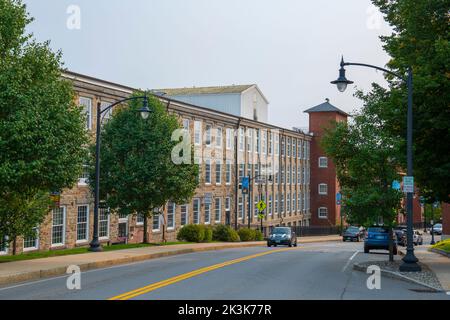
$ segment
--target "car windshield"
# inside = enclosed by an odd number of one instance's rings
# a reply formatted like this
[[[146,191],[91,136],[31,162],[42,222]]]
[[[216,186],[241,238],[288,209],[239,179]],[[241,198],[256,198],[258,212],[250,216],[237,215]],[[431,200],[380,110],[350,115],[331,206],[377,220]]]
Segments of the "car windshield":
[[[440,227],[438,228],[442,227],[442,224],[438,223],[440,224],[435,224],[434,227]]]
[[[359,230],[359,228],[357,227],[348,227],[346,231],[351,232],[358,232]]]
[[[272,234],[288,234],[290,233],[290,229],[288,228],[275,228],[274,230],[273,228]]]
[[[388,233],[388,229],[387,228],[379,227],[370,227],[369,229],[368,227],[368,232],[371,233]]]

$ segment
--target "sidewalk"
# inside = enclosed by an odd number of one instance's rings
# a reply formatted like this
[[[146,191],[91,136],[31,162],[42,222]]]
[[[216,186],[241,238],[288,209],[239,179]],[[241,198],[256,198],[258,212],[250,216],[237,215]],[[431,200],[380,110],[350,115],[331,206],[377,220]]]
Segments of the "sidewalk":
[[[0,285],[40,279],[43,278],[62,275],[66,274],[67,267],[71,265],[77,265],[83,271],[100,268],[158,258],[173,255],[205,251],[258,246],[262,246],[266,245],[266,241],[259,241],[257,242],[221,243],[205,243],[147,247],[95,253],[88,253],[19,261],[0,263]],[[340,241],[341,237],[337,235],[325,236],[304,237],[298,238],[298,243],[304,243],[334,241]]]
[[[444,256],[427,250],[431,247],[428,245],[422,245],[418,250],[416,246],[413,254],[418,258],[420,262],[426,265],[434,272],[438,279],[441,284],[442,288],[446,291],[450,291],[450,258]],[[398,248],[402,255],[406,254],[406,248]]]

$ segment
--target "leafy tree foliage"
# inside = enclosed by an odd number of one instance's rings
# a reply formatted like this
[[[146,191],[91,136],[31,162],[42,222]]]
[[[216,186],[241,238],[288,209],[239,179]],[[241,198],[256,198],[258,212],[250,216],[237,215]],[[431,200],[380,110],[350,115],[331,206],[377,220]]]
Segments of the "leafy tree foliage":
[[[138,100],[132,101],[129,108],[122,108],[116,111],[111,119],[102,127],[100,156],[101,162],[100,186],[101,198],[105,200],[108,207],[122,214],[144,214],[144,230],[147,231],[147,218],[157,209],[163,206],[169,201],[181,204],[188,202],[193,195],[197,186],[198,165],[192,164],[175,164],[171,158],[172,150],[179,141],[171,141],[172,133],[181,127],[176,116],[167,113],[161,102],[153,97],[149,97],[150,116],[144,120],[137,111],[141,107],[142,101]],[[92,161],[90,183],[92,190],[95,186],[94,155],[95,157],[94,146],[92,146]],[[144,232],[144,242],[147,242],[147,232]]]
[[[382,36],[383,48],[392,57],[387,66],[392,70],[405,75],[407,66],[412,66],[414,83],[413,106],[414,121],[413,142],[414,175],[422,194],[446,202],[450,202],[450,132],[449,128],[450,118],[450,90],[449,71],[450,67],[449,22],[449,14],[450,2],[446,0],[372,0],[385,16],[385,20],[393,27],[393,33],[388,36]],[[389,82],[389,90],[376,89],[373,93],[377,93],[385,99],[380,99],[376,107],[378,116],[386,122],[385,128],[390,135],[401,141],[402,168],[406,167],[404,157],[406,153],[406,113],[407,89],[405,84],[389,76],[385,76]]]
[[[44,201],[45,195],[48,200],[50,192],[70,188],[80,175],[85,152],[83,146],[87,141],[84,125],[85,121],[80,109],[74,103],[74,94],[71,83],[61,79],[61,52],[51,52],[48,42],[38,43],[32,39],[31,35],[25,34],[25,28],[32,20],[27,13],[24,5],[18,0],[0,0],[0,199],[0,236],[14,237],[25,234],[40,223],[48,211],[48,201]]]

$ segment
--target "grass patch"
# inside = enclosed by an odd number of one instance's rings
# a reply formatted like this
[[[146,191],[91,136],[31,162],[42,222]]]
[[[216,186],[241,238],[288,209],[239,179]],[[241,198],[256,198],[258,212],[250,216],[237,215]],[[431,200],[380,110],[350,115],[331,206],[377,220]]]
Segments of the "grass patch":
[[[450,239],[445,239],[447,240],[440,241],[434,245],[433,244],[432,248],[442,250],[448,253],[450,253]]]
[[[35,259],[52,257],[59,256],[80,254],[87,253],[92,253],[88,249],[88,247],[79,247],[81,248],[62,249],[58,250],[40,251],[35,252],[23,253],[16,255],[10,255],[0,256],[0,263]],[[192,242],[173,241],[175,242],[157,243],[151,243],[143,244],[145,243],[127,244],[120,244],[108,246],[103,246],[103,251],[107,252],[119,250],[139,248],[155,246],[164,246],[182,244],[188,244]]]

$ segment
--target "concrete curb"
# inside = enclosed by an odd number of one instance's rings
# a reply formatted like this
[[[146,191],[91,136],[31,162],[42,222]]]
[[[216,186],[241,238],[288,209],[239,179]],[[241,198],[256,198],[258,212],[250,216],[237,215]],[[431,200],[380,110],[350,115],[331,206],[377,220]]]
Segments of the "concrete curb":
[[[407,282],[416,284],[420,285],[437,292],[446,292],[443,289],[434,287],[422,282],[405,276],[401,274],[395,272],[382,269],[381,270],[381,274],[386,277],[404,281]],[[353,269],[359,271],[366,273],[367,269],[368,268],[360,265],[361,264],[356,263],[354,264],[353,265]]]
[[[261,241],[259,242],[251,242],[247,243],[243,242],[233,244],[228,242],[226,245],[221,245],[193,248],[181,248],[176,250],[150,253],[135,256],[118,258],[114,259],[78,264],[81,271],[85,271],[90,270],[143,261],[181,254],[228,249],[261,246],[265,246],[267,241]],[[58,276],[65,275],[69,264],[65,266],[44,269],[0,276],[0,285],[29,281]],[[336,239],[304,239],[298,238],[298,244],[305,243],[340,241]]]
[[[450,258],[450,253],[447,252],[439,249],[431,248],[430,247],[429,251],[445,256],[449,258]]]

